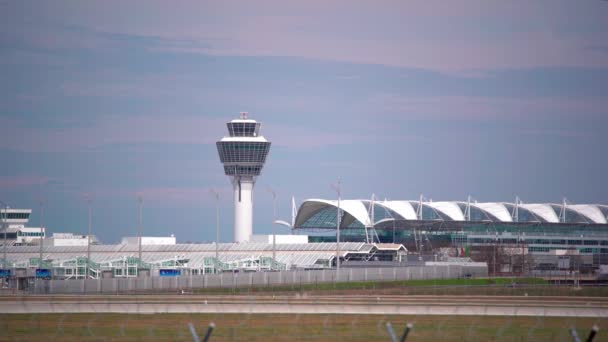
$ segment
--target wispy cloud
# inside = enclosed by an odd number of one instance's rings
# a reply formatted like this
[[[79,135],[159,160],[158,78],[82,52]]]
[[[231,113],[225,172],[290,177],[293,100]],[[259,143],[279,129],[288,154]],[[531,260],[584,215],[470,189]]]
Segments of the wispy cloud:
[[[608,27],[604,19],[608,9],[604,4],[563,2],[557,5],[550,1],[526,5],[524,12],[520,6],[498,1],[461,1],[458,6],[447,6],[442,3],[429,4],[422,1],[392,2],[381,6],[363,2],[339,2],[329,5],[324,2],[311,1],[304,4],[294,4],[268,0],[267,6],[254,6],[244,3],[238,6],[193,2],[183,6],[168,6],[162,3],[146,4],[143,13],[139,2],[121,4],[121,11],[108,11],[99,2],[67,6],[56,4],[31,8],[31,16],[67,22],[68,26],[58,35],[39,33],[35,44],[48,48],[112,48],[120,40],[136,40],[155,51],[247,56],[293,56],[324,60],[421,68],[454,72],[499,68],[522,68],[556,66],[608,66],[604,52],[585,47],[602,44]],[[137,13],[138,21],[125,21],[124,16]],[[158,25],[158,17],[180,19],[163,21],[163,25]]]
[[[85,126],[44,127],[32,127],[27,125],[27,120],[0,118],[0,123],[7,133],[0,136],[0,144],[5,148],[26,151],[37,151],[60,152],[77,150],[115,144],[132,144],[155,143],[178,144],[212,144],[217,140],[224,122],[225,121],[202,116],[185,116],[178,118],[172,115],[146,116],[109,115],[98,118],[95,122]]]
[[[29,187],[34,186],[45,185],[49,184],[52,180],[51,178],[43,176],[32,176],[20,175],[18,176],[10,176],[0,177],[0,188],[8,189],[9,188],[18,188]]]
[[[402,120],[454,120],[459,121],[466,120],[479,122],[486,121],[508,121],[565,119],[583,118],[588,119],[602,119],[607,115],[608,101],[601,99],[573,99],[551,98],[514,98],[471,96],[445,96],[421,97],[401,96],[397,94],[382,94],[373,97],[369,102],[377,109],[379,114],[388,117],[398,118]]]

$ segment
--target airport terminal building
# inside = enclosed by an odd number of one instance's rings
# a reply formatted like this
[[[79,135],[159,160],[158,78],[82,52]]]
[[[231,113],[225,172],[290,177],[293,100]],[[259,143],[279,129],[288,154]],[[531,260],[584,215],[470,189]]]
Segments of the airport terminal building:
[[[455,254],[485,251],[496,254],[495,249],[521,260],[520,270],[547,270],[570,269],[591,271],[608,262],[608,206],[596,204],[541,203],[503,202],[482,203],[467,201],[410,201],[340,200],[340,240],[404,244],[411,253],[432,254],[443,248],[452,248]],[[294,231],[309,232],[311,241],[335,241],[337,224],[338,200],[309,199],[303,202],[299,208],[293,223]],[[497,263],[496,272],[502,268],[500,257],[490,256],[484,261]],[[504,272],[515,272],[513,265]],[[524,267],[524,258],[528,264]]]

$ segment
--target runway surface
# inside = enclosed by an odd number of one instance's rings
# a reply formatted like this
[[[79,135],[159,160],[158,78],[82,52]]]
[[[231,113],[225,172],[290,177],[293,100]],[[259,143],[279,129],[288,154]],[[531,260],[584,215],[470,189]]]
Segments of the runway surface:
[[[511,297],[491,296],[221,296],[159,295],[119,296],[46,296],[0,297],[0,313],[20,314],[27,313],[119,313],[142,314],[173,313],[245,313],[326,314],[368,314],[387,315],[391,314],[412,315],[470,315],[568,317],[608,317],[608,298],[596,297],[535,297],[515,296]]]

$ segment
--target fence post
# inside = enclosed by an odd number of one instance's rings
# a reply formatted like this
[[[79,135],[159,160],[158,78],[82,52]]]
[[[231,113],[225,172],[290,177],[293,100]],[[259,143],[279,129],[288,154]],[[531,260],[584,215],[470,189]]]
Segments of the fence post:
[[[368,267],[364,268],[364,280],[367,281],[368,279],[368,268],[366,268]]]

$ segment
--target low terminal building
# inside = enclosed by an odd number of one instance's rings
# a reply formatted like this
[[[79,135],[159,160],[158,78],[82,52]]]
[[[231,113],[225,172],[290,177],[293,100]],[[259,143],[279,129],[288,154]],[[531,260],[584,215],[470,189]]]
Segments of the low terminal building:
[[[45,269],[47,271],[39,276],[63,279],[84,278],[100,278],[106,275],[112,277],[137,277],[143,275],[161,275],[162,269],[175,275],[197,275],[211,273],[319,269],[333,268],[336,262],[337,248],[336,243],[277,244],[259,243],[222,243],[218,244],[197,244],[143,245],[140,261],[138,246],[131,244],[107,245],[90,245],[90,261],[86,257],[88,251],[87,246],[43,246],[41,261],[39,246],[10,246],[5,249],[7,258],[4,269],[9,271],[8,275],[18,273],[17,270],[28,270],[30,275]],[[407,251],[403,245],[384,244],[341,243],[339,248],[341,261],[388,261],[401,262],[406,259]]]
[[[141,236],[141,245],[176,245],[176,238],[173,234],[168,237],[161,237]],[[127,245],[139,245],[139,237],[123,237],[120,244]]]
[[[43,244],[49,246],[87,246],[89,243],[89,240],[92,245],[99,244],[97,237],[92,234],[90,238],[86,235],[81,235],[70,233],[54,233],[48,238],[44,238]]]
[[[27,224],[32,211],[31,209],[22,209],[2,208],[0,211],[0,245],[5,243],[8,245],[23,245],[30,244],[45,238],[45,227],[26,227]]]
[[[295,244],[308,243],[309,241],[307,235],[280,235],[278,234],[274,235],[271,234],[267,235],[252,235],[249,242],[266,243],[272,244],[274,239],[274,244],[292,244],[297,243]]]

